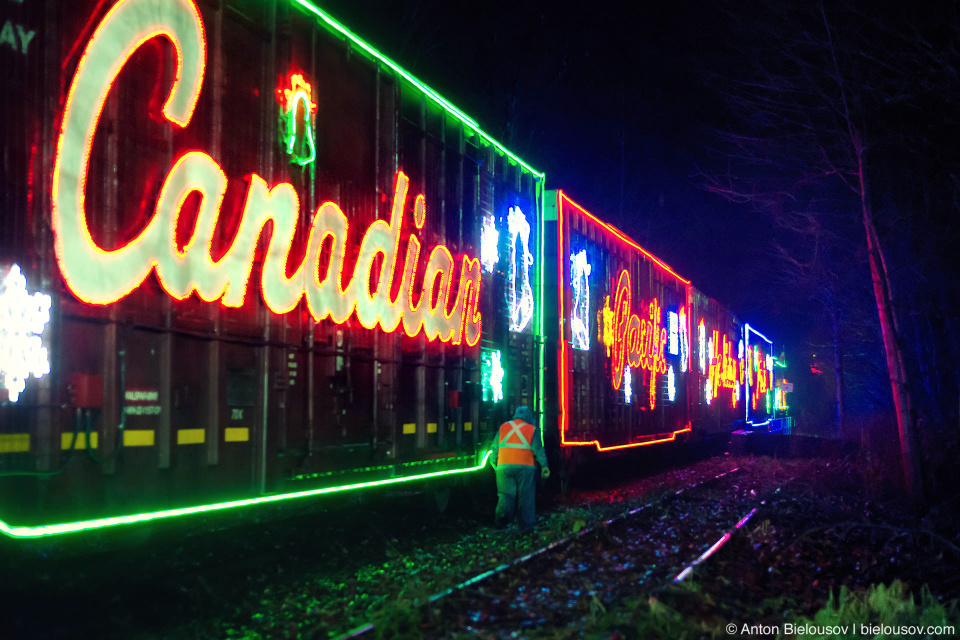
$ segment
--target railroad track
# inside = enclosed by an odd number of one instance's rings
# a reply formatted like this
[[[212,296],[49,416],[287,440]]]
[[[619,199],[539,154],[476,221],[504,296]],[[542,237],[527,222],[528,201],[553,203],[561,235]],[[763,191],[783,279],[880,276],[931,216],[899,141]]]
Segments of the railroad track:
[[[629,541],[646,537],[633,535],[642,529],[649,532],[664,528],[672,512],[677,515],[693,505],[700,505],[713,499],[720,493],[728,497],[730,492],[749,500],[762,501],[763,488],[748,488],[749,478],[742,488],[735,479],[753,464],[749,463],[690,484],[638,507],[624,512],[477,575],[431,596],[422,603],[422,607],[450,610],[460,615],[464,612],[476,625],[468,624],[461,630],[491,632],[490,626],[519,630],[553,622],[543,615],[535,615],[538,610],[545,612],[565,609],[572,599],[587,598],[602,605],[602,599],[616,599],[615,589],[606,591],[601,599],[597,588],[589,588],[591,580],[581,577],[598,558],[582,558],[586,562],[574,562],[570,557],[581,555],[590,537],[602,535],[611,538],[615,548],[622,548],[623,553],[605,554],[606,568],[610,573],[622,575],[640,570],[641,563],[629,560],[639,549],[633,549]],[[502,605],[507,593],[496,594],[498,586],[509,586],[509,576],[515,572],[535,573],[538,564],[553,568],[558,589],[549,595],[542,591],[532,598],[529,593],[512,595],[518,601],[507,606],[519,615],[507,619],[485,620],[483,610],[492,603]],[[743,527],[757,511],[755,506],[747,516],[732,520],[731,508],[716,516],[717,526],[704,533],[705,538],[721,527],[725,534],[681,572],[675,578],[684,579],[692,572],[694,566],[704,561],[724,544],[736,530]],[[674,549],[678,562],[668,562],[669,549],[665,549],[658,561],[647,562],[654,567],[638,580],[629,580],[632,588],[651,579],[667,582],[670,574],[665,572],[669,567],[680,565],[681,549]],[[376,630],[375,623],[366,623],[341,636],[340,640],[362,637]],[[452,629],[438,629],[438,635],[446,635]],[[578,583],[584,583],[585,589],[574,588]],[[556,602],[558,592],[564,601]],[[726,525],[727,521],[736,522],[732,527]],[[618,562],[614,563],[611,555],[615,555]]]

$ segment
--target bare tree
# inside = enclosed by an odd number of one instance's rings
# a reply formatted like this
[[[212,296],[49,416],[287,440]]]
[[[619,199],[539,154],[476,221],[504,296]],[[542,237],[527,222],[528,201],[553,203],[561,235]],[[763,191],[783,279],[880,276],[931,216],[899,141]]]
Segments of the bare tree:
[[[727,14],[732,24],[731,39],[738,43],[721,70],[710,71],[708,80],[729,110],[729,123],[716,129],[712,151],[723,167],[704,171],[706,189],[732,200],[750,203],[772,214],[778,225],[812,237],[821,230],[842,228],[855,216],[859,221],[880,326],[898,431],[905,483],[912,500],[921,501],[924,488],[903,341],[895,308],[893,281],[878,229],[871,182],[879,167],[898,162],[897,154],[903,154],[910,126],[917,116],[903,117],[905,110],[922,110],[934,84],[925,70],[946,67],[942,74],[950,74],[949,52],[937,47],[920,26],[898,21],[896,14],[880,15],[858,8],[852,0],[829,3],[821,0],[817,4],[778,2],[738,7],[738,14]],[[829,277],[784,251],[781,257],[804,277]],[[855,208],[823,200],[823,192],[837,185],[846,192]],[[842,380],[838,380],[838,402],[842,408]]]

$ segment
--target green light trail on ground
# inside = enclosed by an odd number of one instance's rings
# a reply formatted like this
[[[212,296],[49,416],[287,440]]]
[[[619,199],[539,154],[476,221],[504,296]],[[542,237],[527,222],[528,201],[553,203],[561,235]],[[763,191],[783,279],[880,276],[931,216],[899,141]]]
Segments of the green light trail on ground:
[[[11,537],[18,538],[36,538],[151,521],[193,514],[212,512],[308,497],[369,488],[477,471],[485,467],[492,452],[486,451],[480,463],[474,467],[433,472],[419,475],[308,490],[297,492],[174,509],[50,525],[36,526],[12,526],[0,519],[0,531]]]

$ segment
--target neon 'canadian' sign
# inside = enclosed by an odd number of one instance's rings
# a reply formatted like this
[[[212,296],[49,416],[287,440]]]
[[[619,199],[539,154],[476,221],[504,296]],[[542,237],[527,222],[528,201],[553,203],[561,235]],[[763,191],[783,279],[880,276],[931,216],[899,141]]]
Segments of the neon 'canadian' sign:
[[[632,312],[632,293],[629,272],[625,269],[620,272],[616,286],[615,301],[611,315],[605,314],[605,323],[612,331],[612,337],[605,329],[604,336],[606,341],[612,338],[613,344],[608,346],[612,348],[611,382],[614,389],[619,390],[624,378],[624,365],[645,369],[651,372],[650,386],[655,387],[655,376],[666,372],[666,364],[664,354],[667,338],[667,329],[662,327],[661,318],[662,310],[657,299],[653,298],[647,306],[647,317],[643,318]],[[606,317],[611,321],[606,324]]]
[[[260,290],[266,306],[277,315],[291,311],[305,298],[308,310],[317,322],[329,318],[339,325],[355,313],[363,327],[395,331],[402,322],[405,333],[413,337],[423,330],[428,339],[474,346],[480,339],[482,318],[478,308],[482,269],[479,260],[464,255],[455,281],[455,259],[443,244],[430,250],[419,291],[415,291],[422,244],[411,231],[402,263],[399,287],[394,287],[410,179],[400,170],[396,176],[390,220],[376,219],[364,232],[350,281],[344,284],[344,265],[349,221],[336,202],[323,202],[313,216],[305,256],[299,265],[287,264],[299,213],[299,200],[293,185],[282,182],[271,187],[256,173],[250,177],[238,230],[230,248],[217,260],[212,259],[211,248],[228,182],[220,165],[204,151],[187,151],[174,162],[163,182],[153,215],[136,238],[118,249],[106,250],[96,244],[88,228],[84,198],[92,146],[105,101],[121,69],[140,46],[157,36],[170,40],[175,51],[176,73],[161,114],[181,129],[190,123],[201,91],[206,63],[205,31],[198,8],[192,0],[121,0],[105,15],[86,46],[67,95],[57,147],[52,184],[52,221],[57,259],[66,284],[75,296],[89,304],[106,305],[128,296],[154,271],[166,293],[181,300],[195,293],[206,302],[219,301],[226,307],[242,307],[251,275],[255,249],[268,221],[273,227],[261,268]],[[202,199],[190,240],[181,249],[176,241],[178,219],[187,197],[197,192]],[[415,196],[412,222],[422,230],[426,214],[425,197]],[[330,265],[320,274],[321,263]]]

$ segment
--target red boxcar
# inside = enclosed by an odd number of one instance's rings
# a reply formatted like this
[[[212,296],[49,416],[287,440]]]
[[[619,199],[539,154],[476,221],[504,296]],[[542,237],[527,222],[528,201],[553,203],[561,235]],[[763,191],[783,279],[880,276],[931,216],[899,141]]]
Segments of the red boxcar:
[[[548,243],[548,263],[555,261],[555,272],[547,274],[548,288],[556,286],[557,298],[556,311],[546,323],[558,349],[555,365],[548,368],[548,408],[557,410],[555,440],[563,459],[574,461],[583,453],[621,452],[684,438],[692,432],[729,431],[743,416],[740,375],[742,368],[737,352],[741,325],[735,316],[699,291],[665,264],[615,227],[608,225],[560,191],[547,193],[547,232],[555,237],[556,243]]]
[[[482,131],[474,121],[309,2],[93,1],[8,5],[16,46],[0,46],[4,74],[3,165],[0,270],[11,311],[4,320],[3,396],[0,412],[0,529],[13,536],[37,536],[419,478],[440,481],[479,468],[486,440],[518,403],[540,409],[543,176]]]

